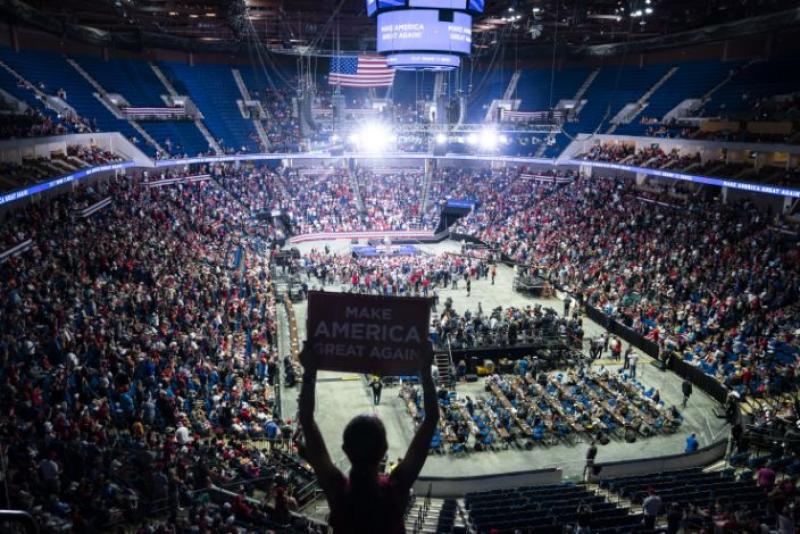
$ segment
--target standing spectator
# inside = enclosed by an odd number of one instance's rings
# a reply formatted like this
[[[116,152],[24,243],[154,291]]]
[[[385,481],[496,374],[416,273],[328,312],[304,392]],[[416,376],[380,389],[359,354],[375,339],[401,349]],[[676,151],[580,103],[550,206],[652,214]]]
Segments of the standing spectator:
[[[57,462],[55,461],[56,453],[54,452],[42,459],[39,463],[38,468],[43,484],[52,494],[60,494],[60,476],[61,470]]]
[[[692,453],[698,450],[699,444],[695,433],[692,433],[688,438],[687,436],[686,442],[685,453]]]
[[[598,450],[596,446],[596,442],[592,440],[589,448],[586,455],[586,463],[584,471],[584,480],[589,480],[593,473],[593,469],[595,460]]]
[[[602,351],[603,344],[603,340],[602,336],[592,339],[590,343],[590,356],[591,360],[595,360],[600,358]]]
[[[629,360],[630,356],[634,353],[633,345],[629,345],[624,354],[623,367],[623,369],[628,369],[630,364]]]
[[[757,472],[757,486],[764,489],[768,492],[772,490],[774,486],[776,475],[775,471],[767,466],[765,466],[760,468]]]
[[[568,317],[570,307],[571,303],[571,299],[569,295],[568,295],[564,297],[563,306],[563,313],[564,317]]]
[[[431,375],[433,379],[434,383],[438,383],[439,379],[439,369],[437,365],[432,363],[431,366]]]
[[[693,389],[692,383],[689,380],[685,379],[682,383],[682,390],[683,396],[682,407],[685,408],[692,393]]]
[[[743,429],[741,423],[738,422],[731,427],[731,443],[730,454],[732,455],[737,451],[741,450],[742,443]]]
[[[794,510],[788,506],[784,506],[778,514],[777,518],[778,530],[778,534],[795,534],[796,531],[794,515]]]
[[[621,358],[622,347],[622,343],[620,339],[616,336],[614,336],[611,342],[611,347],[612,359],[619,361]]]
[[[491,269],[491,285],[495,285],[495,279],[497,274],[497,270],[495,265],[493,265]]]
[[[270,442],[271,446],[274,446],[279,437],[281,431],[278,419],[275,417],[269,420],[265,426],[266,439]]]
[[[683,518],[683,514],[679,505],[677,502],[671,502],[668,508],[667,517],[667,525],[666,534],[677,534],[681,527],[681,523]]]
[[[373,398],[374,406],[378,406],[380,404],[381,394],[383,386],[381,379],[377,376],[374,376],[371,381],[369,385],[371,389],[373,394]]]
[[[281,427],[282,446],[286,447],[287,451],[291,449],[291,445],[293,432],[292,421],[291,419],[287,419]]]
[[[648,490],[648,496],[644,499],[642,504],[643,514],[643,523],[645,528],[652,529],[655,527],[656,519],[661,512],[662,504],[662,498],[656,494],[654,488],[650,487]]]
[[[628,362],[630,375],[632,378],[636,378],[637,370],[638,359],[638,355],[634,352],[628,356]]]
[[[575,533],[578,534],[591,534],[592,512],[591,504],[581,502],[577,510],[577,519]]]
[[[410,490],[428,456],[430,443],[437,429],[439,414],[435,385],[429,372],[432,362],[432,351],[425,356],[420,359],[419,372],[424,398],[425,415],[416,432],[403,459],[390,475],[380,475],[378,469],[387,449],[385,428],[378,417],[367,415],[357,416],[347,424],[343,434],[343,449],[351,465],[349,476],[345,476],[333,463],[319,429],[314,419],[316,370],[313,354],[304,353],[302,360],[305,369],[299,403],[300,421],[305,439],[305,457],[311,465],[328,500],[330,511],[330,523],[335,533],[404,532],[404,514],[407,508]]]

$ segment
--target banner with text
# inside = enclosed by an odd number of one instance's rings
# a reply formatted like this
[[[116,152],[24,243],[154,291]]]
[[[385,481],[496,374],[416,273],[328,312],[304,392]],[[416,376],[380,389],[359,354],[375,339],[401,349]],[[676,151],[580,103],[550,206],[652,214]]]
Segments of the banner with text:
[[[387,375],[396,374],[414,374],[418,369],[418,362],[423,353],[431,350],[428,334],[431,300],[427,298],[407,297],[394,297],[313,291],[308,296],[307,342],[305,348],[316,359],[318,369]]]

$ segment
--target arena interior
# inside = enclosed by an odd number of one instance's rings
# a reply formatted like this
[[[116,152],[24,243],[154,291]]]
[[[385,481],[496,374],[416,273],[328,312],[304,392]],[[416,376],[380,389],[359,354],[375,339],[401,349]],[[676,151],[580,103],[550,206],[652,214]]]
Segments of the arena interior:
[[[374,480],[393,485],[411,469],[416,436],[426,436],[410,494],[400,493],[396,533],[794,533],[800,514],[800,394],[800,7],[788,0],[197,0],[0,1],[0,361],[0,529],[4,532],[248,533],[390,532],[363,519],[389,501],[382,484],[371,497],[359,492],[342,431],[361,413],[380,418],[388,447]],[[337,353],[349,372],[331,371],[319,353],[315,297],[424,307],[422,353],[400,371],[383,361],[364,364]],[[341,333],[358,328],[345,306],[322,310],[340,319]],[[346,476],[342,494],[334,494],[325,471]],[[322,472],[316,452],[320,432],[330,458]],[[308,385],[315,428],[302,421]],[[436,395],[427,398],[428,372]]]

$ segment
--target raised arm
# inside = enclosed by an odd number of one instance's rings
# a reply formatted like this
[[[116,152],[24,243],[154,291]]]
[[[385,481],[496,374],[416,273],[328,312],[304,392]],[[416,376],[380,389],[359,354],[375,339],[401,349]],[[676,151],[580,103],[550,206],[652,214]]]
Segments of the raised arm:
[[[305,458],[311,465],[323,489],[327,493],[329,489],[333,489],[338,481],[343,480],[343,474],[332,462],[320,431],[314,419],[315,399],[315,388],[317,371],[315,362],[312,355],[307,354],[304,350],[301,360],[304,367],[304,372],[301,390],[299,398],[299,419],[305,439]]]
[[[437,427],[439,419],[439,408],[435,385],[431,373],[433,354],[432,350],[420,358],[419,376],[423,391],[423,396],[425,415],[414,436],[403,459],[393,472],[391,476],[396,480],[401,489],[405,490],[409,489],[419,474],[427,458],[431,442]]]

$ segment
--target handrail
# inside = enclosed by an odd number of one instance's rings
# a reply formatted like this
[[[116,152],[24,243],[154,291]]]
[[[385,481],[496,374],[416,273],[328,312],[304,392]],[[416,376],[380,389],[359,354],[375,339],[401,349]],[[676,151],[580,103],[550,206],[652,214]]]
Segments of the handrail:
[[[0,523],[6,522],[11,523],[18,523],[23,525],[29,534],[34,534],[39,532],[38,522],[27,512],[19,510],[0,509]]]
[[[452,374],[455,367],[454,363],[453,358],[450,339],[450,335],[448,334],[447,342],[448,350],[449,365],[450,367],[448,371],[450,375],[451,384],[457,383],[457,377],[454,377]]]

